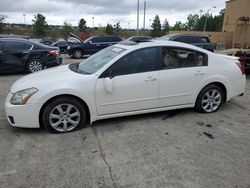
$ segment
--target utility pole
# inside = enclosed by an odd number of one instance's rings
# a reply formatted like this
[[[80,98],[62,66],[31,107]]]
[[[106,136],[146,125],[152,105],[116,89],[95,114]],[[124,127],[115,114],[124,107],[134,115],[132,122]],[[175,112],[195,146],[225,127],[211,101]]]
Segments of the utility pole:
[[[143,30],[145,30],[145,22],[146,8],[146,1],[144,1],[144,15],[143,26]]]
[[[137,37],[139,34],[139,0],[137,0]]]
[[[216,6],[213,6],[212,8],[208,9],[206,15],[205,14],[206,17],[203,31],[205,32],[206,31],[207,21],[209,13],[209,11],[213,8],[216,8]]]

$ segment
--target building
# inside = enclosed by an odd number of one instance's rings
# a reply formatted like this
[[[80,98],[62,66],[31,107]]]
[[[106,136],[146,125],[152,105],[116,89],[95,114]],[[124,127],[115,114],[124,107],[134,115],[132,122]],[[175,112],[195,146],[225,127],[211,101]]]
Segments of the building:
[[[230,0],[226,2],[226,6],[224,18],[223,27],[223,32],[234,32],[233,45],[233,47],[242,47],[240,48],[246,47],[250,47],[250,0]]]

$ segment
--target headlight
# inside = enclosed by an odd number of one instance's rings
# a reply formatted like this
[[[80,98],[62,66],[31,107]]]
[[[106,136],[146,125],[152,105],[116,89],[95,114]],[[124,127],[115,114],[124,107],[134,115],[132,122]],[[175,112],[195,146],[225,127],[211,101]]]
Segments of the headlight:
[[[10,102],[11,104],[16,105],[21,105],[26,104],[30,97],[38,91],[38,89],[34,88],[29,88],[27,89],[26,89],[19,91],[15,93],[14,94],[11,99]]]

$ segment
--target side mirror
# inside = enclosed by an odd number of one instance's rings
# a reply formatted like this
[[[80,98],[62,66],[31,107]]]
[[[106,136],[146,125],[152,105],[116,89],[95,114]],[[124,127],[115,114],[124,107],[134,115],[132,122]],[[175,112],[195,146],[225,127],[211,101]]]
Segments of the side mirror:
[[[104,80],[104,85],[106,92],[111,93],[112,93],[113,86],[112,81],[112,79],[108,77],[107,76]]]
[[[92,44],[92,41],[90,39],[89,44]]]

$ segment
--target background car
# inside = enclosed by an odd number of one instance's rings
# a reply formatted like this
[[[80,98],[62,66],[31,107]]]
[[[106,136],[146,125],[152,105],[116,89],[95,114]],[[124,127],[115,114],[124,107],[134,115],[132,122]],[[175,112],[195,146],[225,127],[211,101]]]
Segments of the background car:
[[[165,40],[172,41],[181,42],[194,45],[201,48],[208,50],[212,52],[214,51],[213,47],[213,43],[212,45],[209,35],[193,34],[170,34],[161,37],[157,39],[160,40]]]
[[[133,37],[129,37],[129,38],[125,40],[130,41],[132,41],[137,43],[144,42],[148,42],[152,41],[152,37],[148,36],[131,36]]]
[[[81,39],[77,39],[82,42],[78,43],[71,43],[68,47],[67,52],[70,56],[79,59],[77,58],[82,58],[83,55],[91,55],[109,46],[116,44],[121,41],[122,41],[122,38],[117,36],[94,36],[89,38],[84,41],[81,41]]]
[[[89,122],[91,123],[98,120],[115,117],[169,110],[185,108],[195,108],[198,112],[205,113],[212,113],[217,111],[222,104],[234,97],[243,94],[245,87],[246,79],[240,63],[237,57],[224,56],[215,54],[203,49],[188,44],[166,41],[156,41],[130,45],[117,44],[104,49],[80,63],[71,64],[25,76],[14,83],[6,99],[5,106],[7,118],[10,124],[15,127],[22,127],[37,128],[42,125],[47,128],[50,132],[57,133],[68,132],[77,130]]]
[[[48,46],[28,40],[24,39],[18,39],[0,38],[0,74],[6,73],[25,72],[23,71],[30,72],[34,72],[42,70],[42,69],[60,65],[62,61],[59,51],[58,47],[52,47]]]
[[[61,40],[56,42],[55,42],[51,44],[51,45],[59,48],[61,53],[66,53],[67,52],[67,48],[70,43],[66,41]]]

